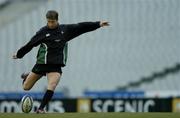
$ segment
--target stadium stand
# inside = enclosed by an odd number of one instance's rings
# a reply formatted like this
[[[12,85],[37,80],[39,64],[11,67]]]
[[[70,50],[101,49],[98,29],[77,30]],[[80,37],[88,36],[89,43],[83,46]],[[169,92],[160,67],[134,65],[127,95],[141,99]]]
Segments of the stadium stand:
[[[168,90],[172,89],[175,90],[177,89],[178,90],[177,86],[179,86],[174,84],[178,84],[178,78],[177,78],[170,83],[169,84],[169,80],[164,80],[165,79],[171,79],[174,75],[178,75],[180,71],[180,65],[178,62],[175,66],[171,67],[165,68],[161,71],[160,72],[156,72],[152,73],[152,75],[145,77],[144,77],[139,80],[135,82],[131,82],[129,83],[125,86],[121,86],[117,89],[121,90],[125,90],[132,89],[132,91],[135,87],[137,89],[138,87],[142,87],[143,84],[147,84],[152,86],[151,90],[152,89],[157,88],[159,90]],[[145,87],[144,85],[144,88],[140,88],[140,90],[147,90],[147,86]],[[152,82],[157,81],[159,82],[157,82],[155,83],[159,83],[159,84],[156,84]],[[153,86],[156,85],[160,86],[161,87]],[[171,75],[170,76],[170,77],[167,76]],[[160,83],[162,83],[163,82],[164,83],[162,84]],[[152,83],[153,83],[154,84],[149,84]],[[157,80],[161,80],[159,81]],[[162,81],[162,82],[161,82],[160,81]],[[165,84],[164,82],[165,81]]]
[[[0,26],[1,28],[6,25],[13,22],[17,19],[19,18],[17,17],[21,18],[21,16],[25,16],[23,15],[28,14],[28,12],[32,10],[37,8],[39,6],[44,3],[42,0],[36,0],[38,1],[33,0],[29,1],[29,0],[6,0],[2,3],[3,9],[0,10],[0,18],[1,18],[0,22]]]

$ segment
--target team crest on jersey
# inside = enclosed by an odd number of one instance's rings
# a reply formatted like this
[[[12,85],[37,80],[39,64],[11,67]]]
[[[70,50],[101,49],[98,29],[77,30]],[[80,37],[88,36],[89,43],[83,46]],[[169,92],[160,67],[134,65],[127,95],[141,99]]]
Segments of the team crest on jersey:
[[[60,42],[62,40],[60,39],[57,39],[53,41],[57,42]]]
[[[49,37],[50,36],[49,32],[47,35],[46,33],[46,37]]]

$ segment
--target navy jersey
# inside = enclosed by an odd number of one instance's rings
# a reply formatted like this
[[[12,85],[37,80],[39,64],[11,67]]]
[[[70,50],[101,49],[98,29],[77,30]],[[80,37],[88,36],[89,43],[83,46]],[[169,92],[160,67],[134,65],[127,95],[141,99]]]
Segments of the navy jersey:
[[[50,29],[46,26],[42,27],[31,39],[28,43],[18,50],[17,54],[17,58],[21,58],[31,50],[32,48],[37,46],[40,45],[37,56],[37,60],[36,63],[39,64],[60,64],[61,66],[65,66],[67,58],[68,45],[68,41],[84,33],[95,30],[100,27],[100,22],[81,22],[83,23],[71,24],[63,24],[59,25],[54,29]]]

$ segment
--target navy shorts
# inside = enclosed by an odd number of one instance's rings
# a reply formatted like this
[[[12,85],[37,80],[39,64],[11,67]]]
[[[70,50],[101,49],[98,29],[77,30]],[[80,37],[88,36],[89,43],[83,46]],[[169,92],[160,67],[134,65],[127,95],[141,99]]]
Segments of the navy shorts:
[[[36,73],[37,74],[44,75],[45,77],[46,73],[53,72],[57,72],[61,74],[62,74],[62,70],[61,67],[63,66],[56,64],[58,65],[54,64],[35,64],[32,70],[32,72]]]

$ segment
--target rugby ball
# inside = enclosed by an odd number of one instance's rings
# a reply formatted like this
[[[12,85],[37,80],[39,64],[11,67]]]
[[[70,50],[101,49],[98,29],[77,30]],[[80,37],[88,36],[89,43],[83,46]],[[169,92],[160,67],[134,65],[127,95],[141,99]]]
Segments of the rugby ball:
[[[33,104],[33,100],[31,96],[27,95],[23,96],[23,97],[21,101],[21,104],[22,112],[27,113],[28,113],[32,110]]]

